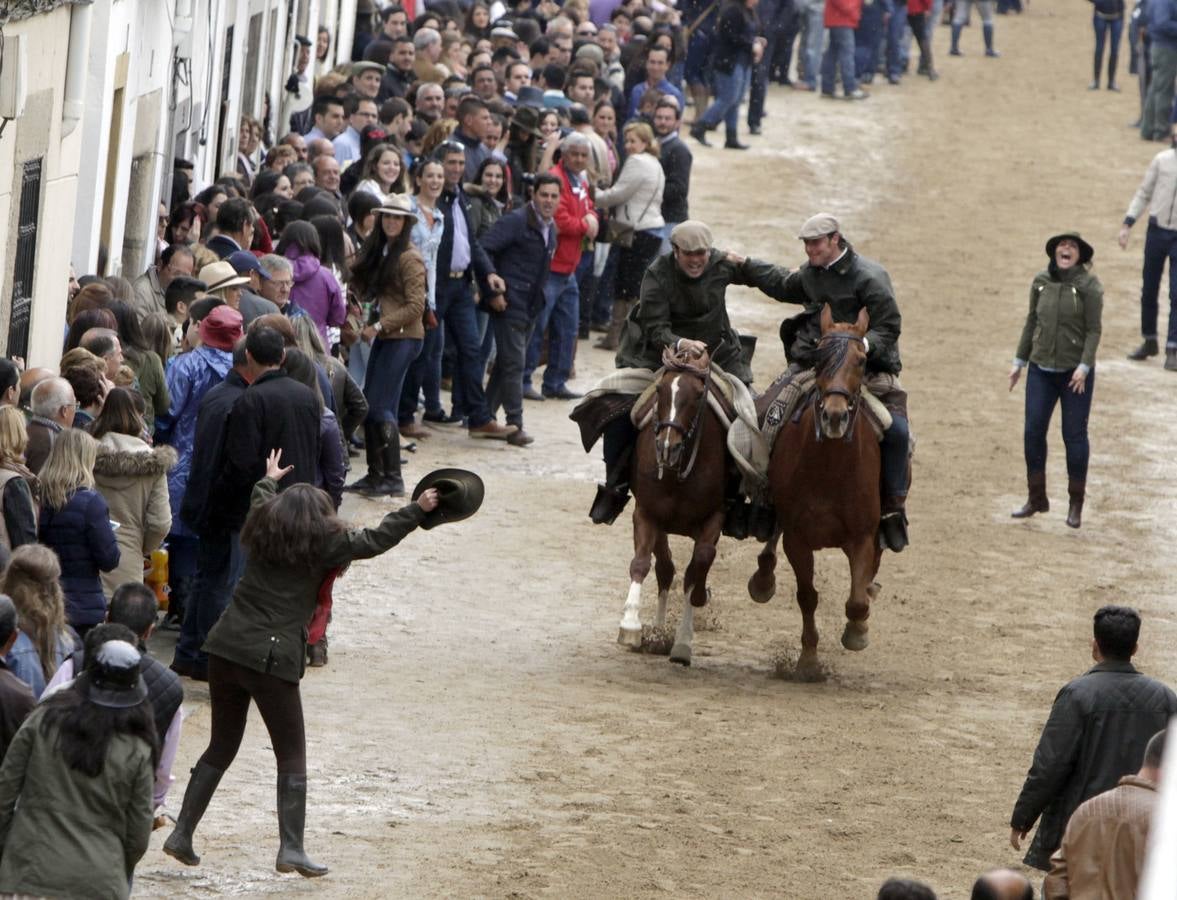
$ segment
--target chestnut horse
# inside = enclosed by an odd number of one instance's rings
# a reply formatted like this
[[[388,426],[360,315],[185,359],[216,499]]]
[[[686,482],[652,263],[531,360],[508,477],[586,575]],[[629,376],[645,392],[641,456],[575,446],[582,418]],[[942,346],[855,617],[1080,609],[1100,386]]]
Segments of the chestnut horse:
[[[640,430],[631,467],[631,488],[636,502],[633,514],[635,553],[630,565],[631,586],[623,609],[618,642],[635,648],[641,645],[642,629],[639,613],[642,583],[648,575],[653,554],[659,595],[654,626],[664,627],[668,595],[675,573],[668,542],[668,533],[694,538],[693,554],[684,576],[684,607],[670,655],[672,661],[690,666],[693,636],[693,609],[707,603],[706,578],[715,556],[723,522],[727,456],[725,428],[706,400],[711,387],[710,360],[706,354],[696,357],[674,354],[668,349],[663,356],[664,373],[657,384],[653,419]]]
[[[797,601],[803,616],[802,652],[796,669],[803,674],[816,673],[818,634],[813,617],[819,598],[813,584],[815,549],[840,547],[850,563],[851,583],[842,642],[849,651],[866,649],[870,602],[879,591],[874,581],[882,557],[877,537],[880,514],[880,449],[874,429],[860,416],[862,384],[867,353],[863,339],[869,327],[869,314],[863,308],[855,324],[834,323],[828,304],[821,312],[821,339],[818,345],[814,399],[778,431],[770,457],[769,484],[777,516],[777,532],[758,556],[758,569],[748,582],[749,593],[757,602],[766,602],[775,594],[775,543],[778,533],[797,580]]]

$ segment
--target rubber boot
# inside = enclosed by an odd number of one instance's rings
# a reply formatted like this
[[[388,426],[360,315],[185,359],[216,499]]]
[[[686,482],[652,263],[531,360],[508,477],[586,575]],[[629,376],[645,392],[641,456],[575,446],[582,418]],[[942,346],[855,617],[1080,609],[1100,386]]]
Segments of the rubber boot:
[[[383,477],[378,490],[379,495],[390,496],[403,496],[405,491],[401,473],[401,464],[399,431],[397,421],[380,423],[379,428],[383,461]]]
[[[1028,498],[1026,503],[1020,508],[1011,513],[1012,517],[1018,519],[1031,517],[1036,513],[1049,511],[1049,502],[1046,492],[1046,477],[1045,472],[1028,474]]]
[[[949,54],[953,56],[962,56],[959,46],[959,41],[963,26],[954,24],[951,27],[951,42]]]
[[[621,331],[624,326],[628,310],[628,303],[624,301],[614,301],[612,311],[612,318],[607,333],[593,346],[597,349],[616,350],[619,345]]]
[[[1000,53],[994,49],[994,26],[990,25],[983,25],[982,29],[985,47],[985,56],[994,58],[999,57]]]
[[[212,797],[225,773],[199,761],[191,771],[191,776],[183,798],[181,810],[176,822],[175,828],[163,845],[164,852],[186,865],[194,866],[199,864],[200,858],[194,851],[192,843],[194,831],[201,820]]]
[[[1067,526],[1076,529],[1081,528],[1081,518],[1085,495],[1085,480],[1070,479],[1068,484],[1069,502],[1068,514],[1065,521]]]
[[[345,486],[344,491],[358,492],[367,494],[379,485],[383,479],[383,461],[377,423],[364,421],[364,441],[368,473],[350,485]]]
[[[327,874],[328,868],[311,861],[303,849],[307,790],[307,780],[305,775],[279,774],[277,780],[277,808],[279,823],[280,847],[276,862],[276,870],[280,873],[297,872],[305,877],[319,877]]]

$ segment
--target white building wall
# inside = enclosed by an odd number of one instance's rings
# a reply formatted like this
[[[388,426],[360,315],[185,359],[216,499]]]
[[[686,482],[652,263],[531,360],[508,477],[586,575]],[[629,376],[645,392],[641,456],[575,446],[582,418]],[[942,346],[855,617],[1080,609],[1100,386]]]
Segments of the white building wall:
[[[63,7],[49,13],[5,25],[6,36],[27,35],[28,58],[27,81],[29,100],[25,115],[8,123],[0,139],[0,227],[5,230],[0,242],[0,340],[6,352],[13,287],[13,269],[23,162],[38,156],[44,157],[38,225],[27,360],[29,365],[55,365],[61,354],[70,258],[70,241],[60,239],[69,232],[75,213],[81,140],[79,131],[64,139],[61,135],[62,106],[68,55],[71,8]]]

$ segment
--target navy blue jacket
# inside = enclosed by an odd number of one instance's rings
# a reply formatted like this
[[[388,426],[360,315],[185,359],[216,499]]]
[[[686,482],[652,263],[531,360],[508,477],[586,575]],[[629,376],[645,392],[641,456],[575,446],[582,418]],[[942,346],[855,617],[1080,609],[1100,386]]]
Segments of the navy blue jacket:
[[[483,235],[482,245],[493,261],[497,272],[506,282],[507,309],[499,314],[513,321],[528,324],[536,319],[544,306],[544,287],[557,241],[555,222],[550,227],[548,240],[545,244],[541,225],[533,205],[529,204],[504,215]]]
[[[483,295],[489,295],[486,282],[487,275],[495,273],[486,251],[476,237],[477,229],[471,210],[468,197],[460,187],[454,191],[448,188],[442,194],[438,204],[444,216],[443,232],[436,263],[436,278],[438,286],[444,285],[452,268],[451,264],[454,236],[454,217],[459,210],[465,218],[467,234],[469,239],[471,263],[469,271],[473,271]]]
[[[113,571],[120,562],[120,550],[110,523],[108,506],[101,494],[94,490],[83,488],[73,494],[60,511],[43,505],[39,525],[39,540],[56,552],[61,564],[61,583],[65,597],[66,619],[73,628],[91,626],[103,621],[106,614],[106,603],[98,573]]]
[[[1177,49],[1177,0],[1153,0],[1148,5],[1148,19],[1147,30],[1150,41],[1155,45],[1159,45],[1171,49]]]

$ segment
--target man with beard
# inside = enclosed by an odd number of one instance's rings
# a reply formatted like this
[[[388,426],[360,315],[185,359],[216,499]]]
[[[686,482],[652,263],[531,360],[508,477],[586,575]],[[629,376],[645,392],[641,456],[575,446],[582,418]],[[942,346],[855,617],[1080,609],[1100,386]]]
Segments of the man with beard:
[[[677,224],[689,218],[688,194],[693,157],[689,148],[680,138],[681,109],[673,97],[665,96],[656,105],[653,118],[653,128],[660,144],[660,160],[665,176],[665,183],[661,210],[668,236]],[[671,248],[669,237],[663,242],[662,252],[668,252]]]

